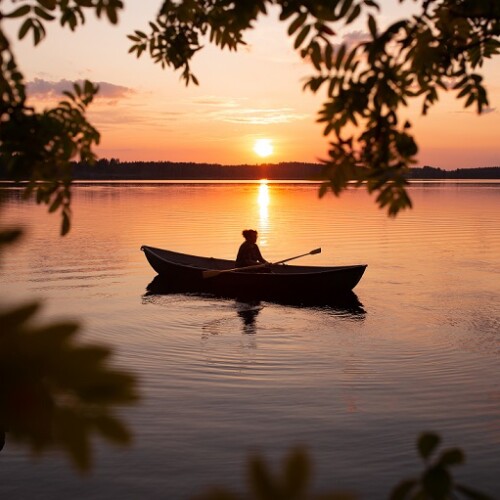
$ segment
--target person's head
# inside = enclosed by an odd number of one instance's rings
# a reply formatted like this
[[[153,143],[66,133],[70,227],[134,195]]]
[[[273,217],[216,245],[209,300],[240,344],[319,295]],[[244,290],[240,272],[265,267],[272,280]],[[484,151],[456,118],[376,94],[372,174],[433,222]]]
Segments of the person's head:
[[[247,229],[249,230],[243,230],[242,234],[246,241],[248,241],[254,243],[256,242],[258,234],[257,231],[256,231],[252,229]]]

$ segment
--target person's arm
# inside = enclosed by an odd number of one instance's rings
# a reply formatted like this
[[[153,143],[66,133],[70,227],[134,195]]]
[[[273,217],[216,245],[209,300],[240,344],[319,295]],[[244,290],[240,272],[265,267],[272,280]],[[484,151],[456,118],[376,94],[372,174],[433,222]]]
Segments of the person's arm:
[[[263,258],[263,257],[258,246],[256,245],[255,244],[256,255],[256,259],[258,262],[268,264],[269,262]]]

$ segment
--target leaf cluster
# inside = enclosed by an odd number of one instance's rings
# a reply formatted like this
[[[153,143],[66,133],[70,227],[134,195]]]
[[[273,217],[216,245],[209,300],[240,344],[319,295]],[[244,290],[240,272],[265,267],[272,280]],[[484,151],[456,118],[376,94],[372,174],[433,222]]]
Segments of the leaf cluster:
[[[336,492],[330,493],[318,494],[311,492],[312,465],[307,453],[304,449],[299,448],[290,450],[283,463],[282,470],[276,474],[265,460],[260,456],[251,457],[248,462],[247,469],[248,491],[242,496],[223,488],[218,488],[196,497],[195,500],[239,500],[243,498],[254,500],[354,500],[355,496],[349,493]]]
[[[96,434],[116,444],[129,444],[132,435],[123,422],[113,414],[112,407],[133,403],[138,399],[133,375],[111,368],[108,363],[111,352],[108,348],[92,344],[82,345],[76,342],[77,324],[70,322],[55,323],[44,326],[38,326],[37,314],[40,304],[30,303],[13,309],[0,311],[2,330],[0,334],[0,432],[4,440],[6,430],[10,439],[28,445],[34,454],[38,454],[56,448],[64,450],[81,471],[89,470],[91,463],[91,437]]]
[[[26,104],[26,85],[7,37],[0,26],[0,168],[13,180],[28,181],[25,193],[26,197],[35,196],[37,203],[47,203],[50,213],[59,210],[62,215],[61,234],[66,234],[70,228],[71,211],[70,206],[71,160],[76,158],[91,163],[96,159],[92,148],[99,143],[100,134],[86,119],[87,108],[98,91],[98,87],[87,81],[74,84],[72,91],[63,92],[66,97],[55,107],[38,113]],[[74,30],[85,23],[87,12],[94,12],[98,18],[105,17],[113,24],[118,23],[118,13],[123,7],[122,0],[22,0],[8,11],[0,10],[0,20],[21,20],[17,38],[23,39],[31,32],[34,45],[38,45],[46,36],[46,23],[59,21],[60,25]]]
[[[380,207],[387,207],[389,215],[396,215],[399,210],[412,206],[406,190],[409,167],[415,162],[418,149],[415,139],[410,132],[411,122],[400,120],[401,111],[412,99],[423,98],[422,114],[438,100],[438,90],[460,89],[457,98],[466,97],[465,108],[475,102],[479,113],[488,105],[486,90],[482,85],[482,77],[472,70],[497,53],[500,47],[499,34],[500,3],[489,0],[474,2],[459,2],[459,8],[454,8],[457,2],[445,0],[423,2],[422,15],[396,22],[380,31],[375,17],[370,13],[367,17],[367,40],[351,47],[344,44],[334,48],[328,40],[318,47],[308,48],[314,66],[319,73],[306,82],[305,87],[315,92],[322,86],[326,87],[327,100],[320,111],[318,121],[325,124],[324,134],[335,136],[330,145],[329,157],[325,162],[325,174],[330,180],[328,185],[337,195],[351,183],[357,186],[365,184],[369,192],[377,192],[377,202]],[[347,132],[362,129],[360,133]]]
[[[223,488],[215,489],[197,497],[196,500],[239,500],[243,498],[257,500],[353,500],[356,496],[346,492],[334,492],[323,494],[316,494],[311,491],[311,479],[313,467],[306,451],[300,448],[290,450],[284,461],[282,469],[278,474],[274,473],[269,465],[259,456],[252,457],[248,462],[247,469],[248,491],[242,496]],[[455,482],[449,468],[464,463],[466,457],[460,448],[444,449],[435,460],[430,460],[440,442],[440,436],[434,433],[424,433],[418,438],[417,445],[420,456],[424,460],[425,468],[421,475],[416,479],[405,480],[393,488],[389,496],[390,500],[448,500],[452,498],[467,500],[492,500],[490,497],[474,489]]]
[[[124,8],[122,0],[20,0],[21,5],[8,12],[1,13],[0,18],[13,19],[22,19],[18,34],[18,39],[23,39],[31,33],[34,45],[38,45],[46,36],[46,30],[45,26],[46,22],[58,21],[62,27],[68,27],[73,31],[79,26],[85,23],[87,10],[94,11],[96,16],[100,19],[103,15],[113,24],[117,24],[119,11]]]
[[[66,99],[61,100],[58,105],[42,112],[37,112],[26,104],[26,90],[22,75],[17,66],[9,44],[4,34],[0,31],[0,63],[2,71],[0,77],[0,168],[14,180],[27,182],[25,193],[26,197],[34,195],[37,202],[48,204],[50,213],[60,209],[62,216],[61,234],[65,234],[69,231],[71,214],[70,207],[71,160],[77,157],[92,163],[96,159],[92,149],[100,141],[100,133],[86,120],[86,110],[98,91],[98,87],[87,81],[74,84],[73,91],[64,92]]]
[[[390,496],[390,500],[416,500],[420,499],[447,500],[452,498],[478,500],[492,500],[489,496],[467,486],[457,483],[453,478],[450,468],[458,465],[462,465],[465,461],[465,455],[460,448],[453,448],[445,450],[432,460],[441,441],[440,435],[430,432],[421,434],[417,441],[417,448],[425,466],[423,473],[418,478],[405,480],[395,487]]]
[[[0,119],[2,123],[0,134],[0,166],[14,180],[26,182],[25,197],[35,196],[37,203],[47,203],[50,212],[61,211],[62,215],[61,234],[66,234],[70,229],[71,173],[71,160],[76,157],[91,163],[96,159],[91,147],[99,143],[100,137],[99,133],[87,120],[85,116],[86,109],[98,89],[87,80],[82,85],[74,84],[74,92],[65,92],[67,99],[61,100],[57,106],[39,113],[23,105],[7,109],[3,105],[0,111]]]
[[[193,83],[198,85],[198,80],[191,71],[189,63],[194,54],[203,47],[202,42],[203,37],[208,37],[209,41],[219,46],[223,49],[236,50],[241,45],[245,45],[242,33],[251,27],[259,14],[266,13],[266,0],[254,0],[242,2],[211,0],[187,0],[180,2],[166,0],[162,4],[158,15],[154,21],[149,23],[150,29],[148,33],[137,30],[128,37],[133,43],[129,51],[139,57],[145,52],[149,54],[155,63],[159,63],[162,67],[171,66],[175,69],[182,69],[182,78],[186,84]]]
[[[109,366],[111,350],[95,344],[80,345],[76,340],[78,325],[70,321],[40,326],[36,316],[41,304],[33,303],[0,311],[0,449],[4,447],[6,432],[10,440],[26,444],[36,455],[55,448],[64,450],[80,471],[89,470],[92,461],[91,440],[96,434],[116,444],[128,444],[131,439],[130,430],[113,412],[116,407],[137,401],[136,381],[133,375]],[[90,82],[75,83],[72,90],[64,92],[66,98],[53,108],[38,113],[26,104],[26,86],[5,33],[0,27],[0,168],[15,180],[26,181],[26,197],[34,195],[38,203],[47,203],[51,212],[60,210],[63,217],[61,234],[66,234],[70,226],[70,205],[71,159],[77,157],[82,161],[94,162],[95,158],[92,147],[99,142],[99,133],[87,120],[85,114],[99,88]],[[98,17],[106,16],[111,23],[116,24],[118,11],[124,6],[120,0],[48,0],[23,1],[11,12],[0,11],[0,19],[22,19],[18,35],[21,40],[31,32],[35,46],[45,38],[45,23],[59,19],[61,25],[74,29],[85,22],[84,11],[92,9]],[[22,233],[17,229],[5,229],[0,232],[0,247],[16,240]]]

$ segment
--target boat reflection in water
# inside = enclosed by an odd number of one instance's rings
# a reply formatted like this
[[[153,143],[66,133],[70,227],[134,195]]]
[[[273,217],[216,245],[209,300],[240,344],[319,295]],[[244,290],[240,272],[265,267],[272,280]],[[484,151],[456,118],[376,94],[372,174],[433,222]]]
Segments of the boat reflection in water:
[[[238,316],[242,318],[244,325],[245,333],[254,333],[255,325],[255,320],[262,307],[260,299],[249,296],[230,296],[210,294],[205,292],[201,292],[157,275],[149,284],[146,289],[145,297],[156,295],[190,294],[188,296],[211,297],[217,297],[236,300]],[[366,311],[355,293],[351,291],[338,296],[315,296],[310,298],[304,297],[295,300],[289,297],[278,297],[271,300],[266,298],[266,302],[297,307],[305,307],[317,309],[335,315],[358,320],[363,320],[366,314]]]
[[[246,334],[255,334],[257,330],[256,327],[256,319],[259,313],[263,308],[261,302],[257,300],[253,301],[249,300],[250,301],[236,301],[236,308],[238,316],[242,319],[242,332]]]

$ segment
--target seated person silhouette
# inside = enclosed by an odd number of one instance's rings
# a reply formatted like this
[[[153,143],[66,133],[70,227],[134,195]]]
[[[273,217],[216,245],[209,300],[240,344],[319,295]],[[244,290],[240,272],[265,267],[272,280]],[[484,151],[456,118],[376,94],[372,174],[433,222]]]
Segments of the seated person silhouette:
[[[239,248],[236,260],[236,267],[244,267],[262,264],[269,264],[269,262],[264,259],[257,244],[256,243],[258,235],[257,231],[250,229],[241,231],[245,240]],[[263,272],[270,272],[270,269],[263,266],[255,269],[256,271]]]

